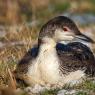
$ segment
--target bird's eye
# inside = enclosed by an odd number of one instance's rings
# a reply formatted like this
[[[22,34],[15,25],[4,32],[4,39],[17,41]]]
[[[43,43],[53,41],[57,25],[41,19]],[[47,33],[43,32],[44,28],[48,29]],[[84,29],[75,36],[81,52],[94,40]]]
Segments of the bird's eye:
[[[68,30],[68,28],[67,27],[63,27],[64,32],[67,32]]]

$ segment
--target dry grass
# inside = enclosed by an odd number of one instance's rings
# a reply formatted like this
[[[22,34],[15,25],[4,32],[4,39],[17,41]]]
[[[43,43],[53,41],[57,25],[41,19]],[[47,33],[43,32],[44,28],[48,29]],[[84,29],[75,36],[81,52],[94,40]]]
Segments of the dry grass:
[[[17,86],[17,85],[14,77],[12,73],[15,69],[18,62],[24,55],[32,46],[32,45],[36,43],[38,32],[38,31],[35,26],[35,28],[30,27],[26,25],[23,25],[19,27],[10,27],[12,28],[8,27],[10,28],[7,27],[6,31],[6,35],[0,39],[1,41],[1,43],[2,41],[4,45],[1,49],[0,47],[0,95],[27,95],[29,94],[24,94],[27,92],[23,92],[20,88],[18,91]]]
[[[6,35],[1,39],[2,41],[5,45],[1,48],[0,49],[1,49],[0,52],[0,86],[3,87],[3,86],[6,87],[11,87],[15,89],[16,89],[16,86],[15,81],[13,77],[12,73],[16,67],[17,62],[21,59],[24,55],[32,46],[36,40],[37,35],[38,33],[36,32],[38,32],[36,28],[35,29],[33,28],[28,27],[28,26],[23,25],[19,28],[21,29],[14,29],[16,28],[11,29],[9,28]]]
[[[37,42],[37,37],[39,30],[39,28],[44,23],[49,19],[56,15],[57,14],[63,13],[63,11],[67,10],[77,12],[82,12],[93,11],[93,13],[95,12],[94,3],[90,2],[90,0],[83,0],[85,1],[79,0],[72,0],[72,2],[69,1],[71,0],[32,0],[32,2],[27,2],[27,0],[18,0],[18,3],[20,4],[14,3],[18,5],[17,6],[17,7],[12,5],[15,1],[12,3],[11,1],[10,3],[12,6],[8,8],[9,9],[3,11],[5,15],[1,16],[0,15],[0,20],[3,25],[3,23],[7,23],[6,25],[12,24],[20,22],[26,22],[28,17],[29,18],[31,18],[28,20],[36,20],[40,22],[39,26],[38,28],[38,26],[35,25],[31,27],[32,26],[27,26],[27,24],[21,25],[15,25],[10,27],[5,27],[6,34],[4,37],[0,38],[0,41],[4,43],[4,45],[1,49],[0,47],[0,95],[14,95],[14,91],[12,92],[11,93],[11,88],[14,88],[14,90],[16,89],[16,85],[12,72],[15,69],[18,62],[24,55],[32,46],[34,44]],[[85,82],[84,84],[79,87],[79,88],[84,87],[86,90],[86,88],[95,90],[95,85],[94,85],[91,83]],[[41,94],[44,95],[53,95],[57,93],[55,90],[53,91],[46,91],[48,92]],[[26,11],[25,9],[26,14],[24,13],[21,14],[22,10],[18,4],[25,5]],[[0,6],[5,5],[3,6],[7,7],[5,3],[7,3],[6,2],[0,5]],[[85,94],[77,94],[80,95],[87,95]],[[5,0],[1,0],[1,2],[3,1],[7,1]],[[32,10],[32,15],[31,13]],[[92,88],[89,87],[91,86]],[[52,8],[51,6],[52,4]],[[13,9],[14,7],[14,11]],[[22,95],[21,93],[20,95]],[[25,95],[24,93],[23,95]]]

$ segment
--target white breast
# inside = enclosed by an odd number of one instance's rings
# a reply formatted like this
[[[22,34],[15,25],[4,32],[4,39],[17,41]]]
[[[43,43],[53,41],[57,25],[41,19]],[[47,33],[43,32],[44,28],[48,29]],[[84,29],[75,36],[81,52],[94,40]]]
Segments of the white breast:
[[[28,73],[27,73],[30,77],[31,75],[31,80],[34,82],[39,84],[39,82],[44,85],[44,84],[48,83],[46,84],[55,84],[60,80],[59,67],[59,61],[56,54],[56,49],[54,48],[50,49],[49,50],[47,49],[41,50],[41,51],[36,59],[35,61],[34,59],[33,65],[32,63],[28,70]]]

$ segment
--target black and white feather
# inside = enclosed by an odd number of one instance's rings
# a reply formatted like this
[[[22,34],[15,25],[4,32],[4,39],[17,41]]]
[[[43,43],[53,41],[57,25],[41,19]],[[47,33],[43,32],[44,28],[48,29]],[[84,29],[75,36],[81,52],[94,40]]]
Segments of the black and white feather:
[[[94,41],[88,37],[82,34],[81,33],[73,21],[68,18],[63,16],[59,16],[52,19],[43,26],[39,34],[38,41],[38,45],[31,49],[29,51],[21,60],[18,64],[16,69],[15,72],[15,77],[22,80],[29,85],[35,85],[37,84],[46,86],[48,85],[52,86],[61,87],[65,84],[67,84],[73,81],[78,81],[82,79],[87,77],[94,76],[95,74],[95,60],[94,56],[89,47],[88,47],[80,42],[79,42],[75,40],[76,38],[79,39],[89,42],[94,43]],[[63,43],[59,43],[62,41],[63,41]]]

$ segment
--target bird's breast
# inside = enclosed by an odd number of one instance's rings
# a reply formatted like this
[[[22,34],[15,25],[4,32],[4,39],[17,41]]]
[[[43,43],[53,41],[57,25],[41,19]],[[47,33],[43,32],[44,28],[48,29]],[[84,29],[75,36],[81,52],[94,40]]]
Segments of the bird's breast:
[[[57,83],[60,79],[60,75],[59,64],[59,60],[56,53],[56,49],[47,50],[47,49],[44,51],[39,53],[38,57],[36,59],[33,63],[33,65],[32,63],[28,70],[28,73],[27,74],[31,76],[31,77],[35,79],[32,79],[37,81],[35,82],[39,82],[39,80],[44,82],[45,83],[53,84]]]

